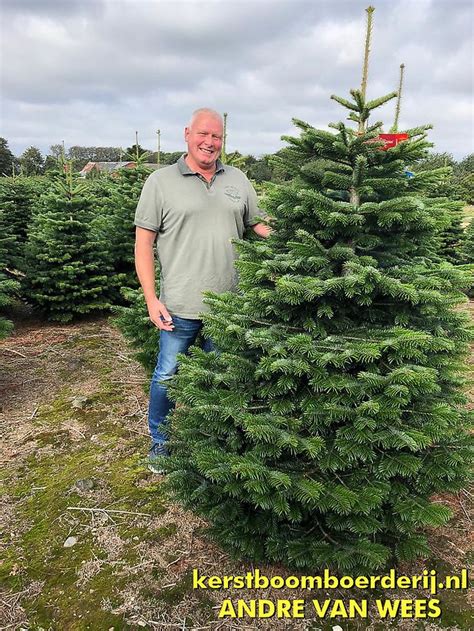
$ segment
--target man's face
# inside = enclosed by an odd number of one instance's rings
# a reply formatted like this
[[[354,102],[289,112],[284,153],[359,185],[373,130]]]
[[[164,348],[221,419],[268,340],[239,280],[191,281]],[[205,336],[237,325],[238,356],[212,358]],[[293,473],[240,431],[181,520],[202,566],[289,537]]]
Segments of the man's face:
[[[192,123],[190,127],[185,127],[185,139],[188,149],[188,153],[187,160],[191,167],[207,170],[215,167],[215,163],[219,156],[222,148],[223,137],[223,129],[221,121],[213,115],[203,113],[197,116]]]

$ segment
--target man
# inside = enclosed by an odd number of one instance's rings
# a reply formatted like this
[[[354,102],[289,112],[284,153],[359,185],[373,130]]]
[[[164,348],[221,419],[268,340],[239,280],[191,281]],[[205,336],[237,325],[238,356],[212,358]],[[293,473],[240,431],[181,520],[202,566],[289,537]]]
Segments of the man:
[[[237,280],[234,267],[235,253],[231,240],[242,237],[246,228],[251,227],[259,236],[266,237],[271,229],[254,218],[259,214],[256,193],[245,175],[236,168],[223,165],[219,160],[223,139],[223,121],[219,113],[206,107],[195,111],[184,133],[188,151],[175,164],[156,171],[145,182],[135,216],[136,234],[135,257],[137,274],[143,290],[150,319],[160,331],[160,350],[151,383],[148,415],[152,446],[150,452],[149,467],[152,471],[161,472],[153,461],[159,456],[167,456],[165,423],[173,403],[168,399],[165,382],[177,372],[177,353],[186,353],[197,337],[202,327],[201,314],[209,309],[202,301],[202,291],[209,290],[220,293],[235,288]],[[155,294],[155,266],[153,246],[156,238],[161,270],[160,298]],[[212,350],[212,342],[205,339],[204,350]]]

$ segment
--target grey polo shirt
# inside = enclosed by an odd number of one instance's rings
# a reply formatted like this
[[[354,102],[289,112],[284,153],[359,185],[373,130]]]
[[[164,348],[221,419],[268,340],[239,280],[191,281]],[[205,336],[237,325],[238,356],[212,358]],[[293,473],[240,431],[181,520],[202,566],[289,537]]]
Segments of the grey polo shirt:
[[[183,155],[176,163],[153,172],[145,182],[135,215],[135,225],[157,233],[157,251],[161,269],[160,288],[160,299],[172,315],[192,319],[200,319],[200,314],[209,311],[209,307],[202,302],[202,291],[209,290],[219,293],[234,289],[237,283],[237,276],[234,264],[237,255],[230,240],[242,238],[246,228],[257,223],[256,217],[259,213],[255,191],[248,179],[239,169],[217,162],[217,171],[210,182],[190,169],[186,163]]]

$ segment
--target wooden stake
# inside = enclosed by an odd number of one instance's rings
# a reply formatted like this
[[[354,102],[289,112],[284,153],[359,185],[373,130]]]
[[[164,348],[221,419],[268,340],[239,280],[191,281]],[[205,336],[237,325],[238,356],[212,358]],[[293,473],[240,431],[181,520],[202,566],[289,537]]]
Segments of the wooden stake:
[[[399,84],[397,101],[395,113],[395,118],[393,126],[390,132],[396,133],[398,130],[398,125],[400,110],[403,82],[405,64],[404,66],[403,62],[400,66],[400,77]]]
[[[159,128],[156,133],[157,133],[157,164],[159,167],[160,163],[160,138],[161,132]]]
[[[370,6],[366,9],[367,15],[367,26],[365,46],[364,62],[362,79],[361,86],[361,93],[365,100],[366,95],[366,91],[368,74],[368,66],[370,50],[370,43],[372,31],[372,15],[376,8]]]
[[[365,45],[364,60],[363,71],[362,75],[361,88],[361,92],[364,102],[366,97],[367,82],[368,76],[368,67],[370,51],[370,45],[372,30],[372,16],[376,8],[370,6],[366,9],[367,15],[367,25]],[[364,133],[364,122],[360,120],[359,125],[359,133]]]
[[[227,124],[227,119],[228,113],[224,111],[223,116],[223,141],[221,153],[221,158],[224,163],[226,163],[226,146]]]

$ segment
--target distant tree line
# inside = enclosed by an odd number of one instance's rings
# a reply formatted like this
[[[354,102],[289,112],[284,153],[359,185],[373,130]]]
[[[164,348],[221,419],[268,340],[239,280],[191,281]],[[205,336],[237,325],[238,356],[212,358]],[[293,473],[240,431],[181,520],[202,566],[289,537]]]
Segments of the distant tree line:
[[[74,171],[80,171],[89,162],[114,162],[131,160],[136,156],[137,150],[136,144],[124,149],[120,147],[72,146],[65,151],[61,143],[51,145],[48,154],[44,156],[37,147],[31,146],[24,151],[20,156],[15,156],[10,149],[6,138],[0,138],[0,176],[22,175],[26,176],[41,175],[57,169],[58,158],[71,163]],[[182,155],[182,151],[172,152],[166,152],[160,151],[160,163],[165,165],[174,163]],[[149,151],[138,145],[138,155],[148,154],[147,160],[151,163],[157,163],[157,152]]]
[[[158,152],[149,150],[135,144],[125,149],[119,147],[71,146],[66,152],[61,143],[51,145],[47,155],[43,156],[37,147],[30,146],[18,157],[12,153],[5,138],[0,138],[0,176],[8,176],[18,174],[29,176],[44,174],[57,168],[57,161],[59,157],[71,162],[74,171],[80,171],[89,161],[100,162],[114,162],[133,159],[137,155],[147,154],[146,162],[158,163]],[[432,153],[412,167],[407,165],[414,173],[428,169],[443,167],[451,167],[451,173],[438,186],[434,194],[448,196],[453,199],[462,200],[469,204],[474,204],[474,154],[470,154],[460,161],[456,161],[451,153]],[[239,165],[255,183],[271,182],[280,183],[290,180],[293,176],[284,165],[288,163],[287,156],[288,148],[284,148],[273,154],[267,154],[258,158],[252,155],[244,155],[237,151],[232,154],[234,159],[240,159]],[[168,152],[160,151],[159,161],[161,165],[173,164],[182,155],[182,151]]]

